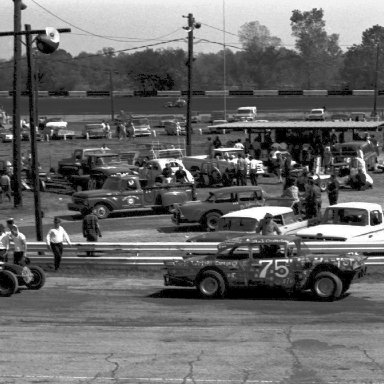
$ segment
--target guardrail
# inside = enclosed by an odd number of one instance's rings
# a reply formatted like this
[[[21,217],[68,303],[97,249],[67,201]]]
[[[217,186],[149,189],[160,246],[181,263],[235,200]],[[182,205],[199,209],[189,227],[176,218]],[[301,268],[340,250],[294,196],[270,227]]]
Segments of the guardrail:
[[[218,243],[168,242],[138,242],[116,243],[99,242],[95,243],[81,242],[83,243],[75,243],[70,246],[64,244],[64,250],[63,263],[82,264],[89,262],[93,264],[124,265],[147,265],[149,266],[162,265],[165,260],[181,260],[183,255],[187,253],[216,253]],[[368,244],[360,242],[347,243],[345,242],[309,242],[303,243],[301,248],[315,254],[343,253],[352,252],[379,254],[383,256],[369,256],[366,262],[367,265],[374,266],[384,266],[384,241],[382,242],[373,242]],[[37,263],[47,263],[52,261],[52,255],[47,249],[45,242],[28,242],[28,255]],[[91,257],[87,257],[87,251],[93,251],[95,256]]]

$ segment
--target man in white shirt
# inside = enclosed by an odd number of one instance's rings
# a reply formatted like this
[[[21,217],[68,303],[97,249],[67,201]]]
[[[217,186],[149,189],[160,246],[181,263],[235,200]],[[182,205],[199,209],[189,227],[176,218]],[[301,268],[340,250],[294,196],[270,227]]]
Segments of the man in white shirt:
[[[71,241],[67,233],[64,228],[60,224],[62,219],[55,217],[54,220],[54,228],[50,229],[46,237],[46,242],[48,249],[53,252],[54,256],[54,269],[57,270],[59,269],[63,252],[63,242],[66,241],[68,245],[71,245]]]
[[[7,262],[8,260],[9,240],[9,235],[5,230],[5,228],[3,224],[0,224],[0,261]]]
[[[19,231],[17,226],[12,224],[11,229],[10,227],[11,232],[9,236],[10,241],[12,241],[14,245],[14,251],[13,255],[14,259],[14,264],[20,265],[24,265],[25,263],[25,259],[27,248],[27,244],[25,235],[20,232]]]

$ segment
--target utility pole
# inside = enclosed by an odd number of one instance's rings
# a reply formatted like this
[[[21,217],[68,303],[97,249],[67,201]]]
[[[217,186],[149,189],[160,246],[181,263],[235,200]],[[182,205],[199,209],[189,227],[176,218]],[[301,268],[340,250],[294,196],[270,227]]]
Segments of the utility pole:
[[[110,96],[111,114],[111,120],[113,123],[114,119],[114,97],[113,92],[114,94],[113,74],[112,69],[109,70],[110,89]]]
[[[26,41],[28,68],[28,85],[31,145],[31,170],[33,186],[35,206],[36,232],[38,242],[42,240],[42,228],[39,185],[40,187],[36,139],[36,128],[35,124],[36,118],[35,106],[34,77],[32,54],[31,48],[32,42],[32,35],[36,34],[37,47],[42,52],[48,54],[54,52],[59,45],[59,36],[58,32],[71,32],[69,28],[56,30],[50,27],[43,30],[31,30],[30,25],[25,25],[25,31],[21,31],[19,15],[21,9],[20,0],[15,0],[15,25],[18,25],[13,32],[0,32],[0,36],[14,36],[15,40],[18,40],[18,44],[15,43],[15,47],[21,43],[21,36],[26,35]],[[21,206],[22,202],[21,185],[21,167],[20,142],[21,140],[20,113],[19,109],[20,105],[20,69],[18,64],[15,64],[14,83],[15,92],[14,93],[14,113],[13,117],[14,131],[14,163],[16,166],[14,178],[14,197],[15,207]],[[14,63],[19,63],[20,59],[16,59]],[[20,56],[20,51],[17,55],[15,52],[15,57]],[[20,178],[20,182],[18,185],[18,178]],[[15,196],[17,192],[19,196]]]
[[[188,80],[187,101],[186,128],[186,155],[191,157],[192,151],[192,144],[191,140],[192,136],[191,115],[192,88],[192,79],[193,57],[193,30],[201,27],[201,23],[196,23],[193,14],[189,13],[188,16],[182,16],[188,18],[188,26],[182,28],[188,31],[188,58],[187,62],[188,70],[187,82]]]
[[[28,71],[28,80],[29,112],[30,132],[31,154],[31,175],[34,194],[35,217],[36,235],[37,241],[42,241],[43,239],[42,221],[40,195],[40,184],[38,166],[38,158],[36,138],[36,98],[35,87],[36,81],[34,77],[35,73],[34,68],[34,63],[32,57],[31,47],[32,43],[31,30],[31,25],[25,25],[26,37],[26,47]]]
[[[20,108],[21,86],[20,66],[21,56],[21,36],[18,34],[21,30],[21,11],[27,7],[19,0],[13,0],[14,4],[14,61],[13,84],[13,92],[12,96],[13,100],[13,110],[12,114],[13,126],[13,185],[14,207],[17,208],[23,206],[22,197],[21,172],[21,119]]]
[[[377,43],[376,58],[375,70],[374,87],[374,99],[373,108],[372,117],[376,118],[377,116],[377,104],[378,84],[378,77],[379,59],[379,55],[380,47],[379,43]]]

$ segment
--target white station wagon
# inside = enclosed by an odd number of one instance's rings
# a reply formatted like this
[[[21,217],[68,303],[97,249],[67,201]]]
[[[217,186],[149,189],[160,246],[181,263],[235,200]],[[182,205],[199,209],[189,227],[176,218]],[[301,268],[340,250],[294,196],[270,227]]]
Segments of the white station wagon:
[[[231,212],[224,215],[218,220],[218,227],[216,231],[206,233],[189,238],[187,241],[192,242],[220,242],[234,237],[243,236],[249,234],[255,234],[256,229],[260,221],[269,213],[273,216],[273,220],[277,223],[282,235],[294,234],[299,230],[308,227],[308,220],[302,220],[299,216],[295,215],[293,211],[290,207],[274,206],[261,206],[259,207],[254,207]]]

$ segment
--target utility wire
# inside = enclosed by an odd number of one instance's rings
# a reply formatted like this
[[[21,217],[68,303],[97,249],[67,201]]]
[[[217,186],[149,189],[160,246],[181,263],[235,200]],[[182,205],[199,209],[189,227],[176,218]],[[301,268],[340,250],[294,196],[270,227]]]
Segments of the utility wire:
[[[119,42],[123,42],[121,43],[133,41],[140,42],[159,40],[163,38],[167,37],[179,31],[181,31],[181,27],[171,32],[159,37],[147,39],[132,38],[122,37],[115,37],[97,34],[94,33],[77,26],[60,17],[34,0],[31,0],[34,4],[42,9],[49,14],[61,21],[75,28],[80,31],[84,32],[86,35],[90,35],[96,37],[101,38],[112,41]]]

